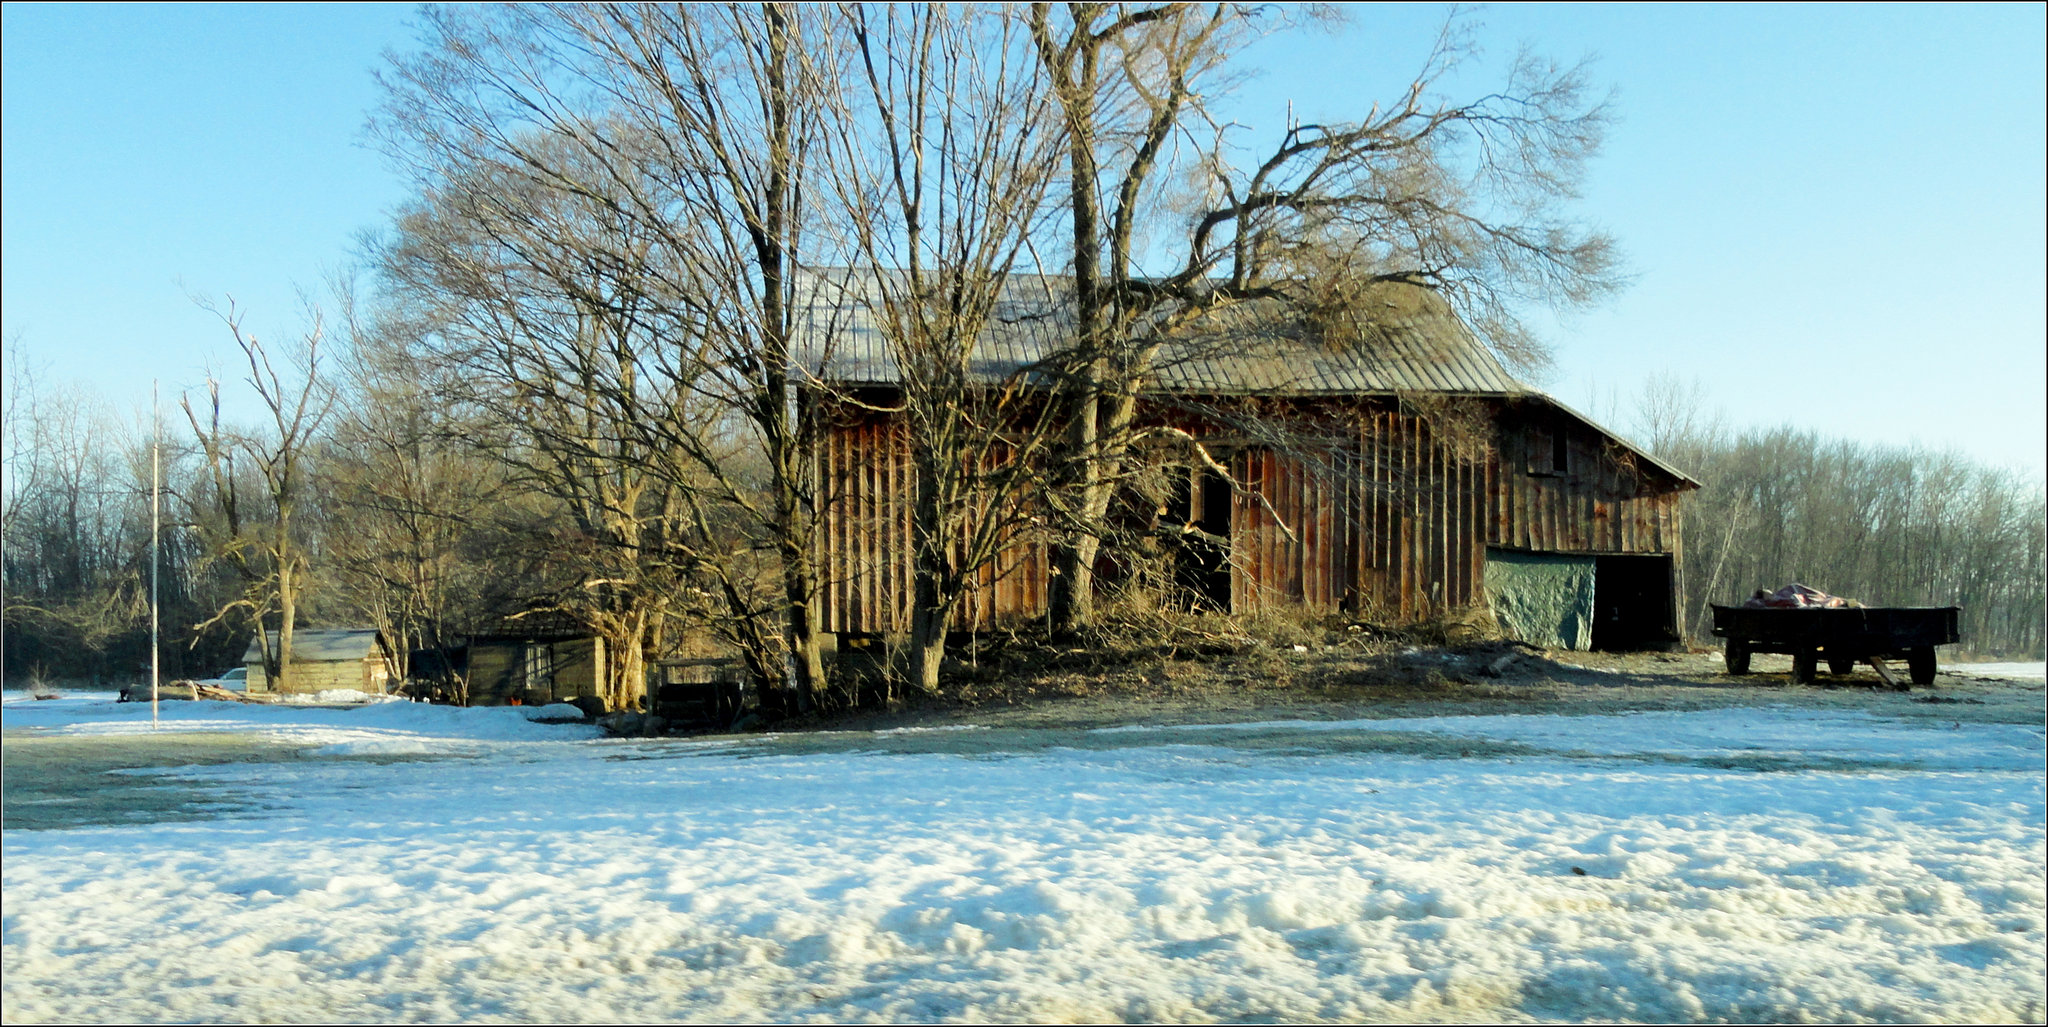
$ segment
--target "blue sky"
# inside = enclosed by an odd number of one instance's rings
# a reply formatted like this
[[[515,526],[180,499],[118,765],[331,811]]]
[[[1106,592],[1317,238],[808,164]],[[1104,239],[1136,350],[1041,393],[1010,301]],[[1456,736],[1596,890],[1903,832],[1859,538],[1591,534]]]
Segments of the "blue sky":
[[[1618,120],[1588,179],[1583,212],[1621,240],[1636,281],[1623,295],[1556,326],[1557,371],[1544,385],[1582,410],[1626,422],[1635,394],[1652,373],[1700,383],[1709,403],[1737,424],[1793,424],[1874,442],[1947,447],[2041,475],[2048,428],[2048,331],[2044,7],[1656,7],[1503,6],[1477,15],[1484,56],[1461,69],[1454,96],[1490,86],[1519,44],[1564,61],[1593,56],[1593,80],[1614,90]],[[152,377],[172,395],[233,355],[224,330],[187,295],[234,296],[259,334],[284,335],[299,325],[297,289],[314,290],[404,194],[401,182],[361,140],[383,50],[411,46],[410,9],[398,6],[66,7],[8,4],[0,14],[0,298],[9,373],[24,356],[60,380],[87,382],[118,408],[145,406]],[[1277,34],[1255,44],[1248,58],[1263,69],[1227,107],[1253,137],[1285,116],[1339,118],[1399,89],[1422,61],[1445,7],[1364,7],[1335,35]]]

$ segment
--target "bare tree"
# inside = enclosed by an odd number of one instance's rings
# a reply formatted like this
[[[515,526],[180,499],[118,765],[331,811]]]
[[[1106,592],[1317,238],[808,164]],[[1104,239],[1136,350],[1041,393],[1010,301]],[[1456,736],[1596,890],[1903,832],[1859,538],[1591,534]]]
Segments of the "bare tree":
[[[148,533],[148,446],[134,426],[114,416],[102,401],[78,386],[50,388],[21,352],[18,339],[10,343],[5,419],[5,496],[0,498],[0,553],[4,553],[6,660],[12,668],[38,663],[58,676],[100,676],[131,671],[148,650],[146,636]]]
[[[1044,451],[1055,437],[1053,409],[1019,371],[996,381],[975,366],[987,332],[999,326],[1001,301],[1023,294],[1043,311],[1053,297],[1040,279],[1015,277],[1053,210],[1045,203],[1061,139],[1023,21],[1008,11],[848,6],[843,23],[864,89],[848,89],[847,131],[832,155],[837,195],[856,259],[839,302],[864,308],[884,340],[900,387],[900,407],[886,412],[903,424],[912,476],[908,662],[912,681],[927,692],[937,687],[949,628],[961,602],[1006,549],[1025,543],[1042,515]]]
[[[809,555],[816,509],[811,489],[809,422],[798,415],[789,349],[802,302],[797,273],[813,217],[806,185],[813,139],[824,129],[813,62],[830,53],[809,27],[821,16],[812,9],[773,4],[716,8],[582,5],[431,12],[429,52],[395,64],[382,128],[394,151],[420,172],[423,188],[437,192],[482,166],[498,168],[492,188],[569,197],[604,230],[578,234],[579,250],[544,249],[547,261],[582,260],[584,281],[634,279],[630,288],[584,289],[576,294],[590,316],[615,322],[620,367],[637,376],[630,390],[616,394],[634,412],[616,424],[645,458],[639,472],[663,479],[696,550],[677,556],[728,608],[722,625],[740,642],[758,681],[791,686],[801,706],[815,701],[823,684],[815,574]],[[762,595],[754,581],[755,553],[764,554],[780,580],[776,595]]]
[[[668,439],[686,430],[695,408],[670,379],[648,374],[655,350],[675,340],[647,322],[661,281],[652,274],[630,224],[574,193],[535,187],[519,170],[496,164],[472,164],[407,214],[382,261],[386,283],[421,316],[444,369],[434,376],[441,401],[489,414],[468,426],[475,452],[490,454],[509,474],[508,483],[550,498],[569,530],[557,534],[545,521],[535,525],[536,557],[552,567],[527,605],[569,613],[604,638],[611,653],[602,697],[613,709],[638,704],[644,695],[648,654],[660,652],[680,595],[680,564],[708,547],[690,544],[689,511]]]
[[[436,680],[436,692],[466,703],[466,681],[453,672],[452,648],[489,615],[491,602],[519,591],[523,567],[500,527],[500,511],[520,506],[519,498],[507,492],[505,463],[487,456],[470,441],[476,410],[447,402],[431,388],[434,370],[423,363],[402,319],[366,317],[350,286],[339,289],[348,332],[346,378],[354,385],[340,400],[332,437],[320,455],[317,478],[325,503],[318,529],[332,594],[356,617],[377,625],[392,642],[405,676]],[[409,664],[413,651],[439,652],[435,667],[420,669]]]
[[[188,496],[195,522],[206,536],[208,558],[233,569],[244,591],[194,628],[198,632],[239,614],[253,624],[270,689],[288,689],[294,633],[302,599],[310,584],[309,548],[301,537],[300,504],[309,489],[307,460],[332,407],[335,393],[320,374],[324,328],[320,313],[309,306],[310,324],[279,364],[253,334],[244,331],[242,313],[231,301],[225,312],[206,300],[200,304],[221,319],[249,365],[247,381],[269,421],[254,433],[234,430],[222,422],[220,382],[209,378],[204,406],[196,409],[190,395],[180,401],[202,455],[207,482],[199,495]],[[238,471],[238,467],[254,470],[254,488]],[[274,644],[268,627],[274,617],[277,626]]]
[[[40,453],[41,421],[38,410],[41,371],[22,351],[19,334],[6,338],[4,360],[6,370],[4,398],[0,398],[0,472],[0,536],[12,540],[12,529],[19,516],[22,500],[37,493],[42,467]]]
[[[1254,301],[1280,301],[1332,332],[1357,331],[1355,296],[1385,275],[1423,280],[1447,292],[1498,352],[1523,366],[1541,361],[1543,351],[1514,313],[1525,302],[1576,304],[1598,296],[1615,283],[1610,242],[1560,216],[1607,121],[1604,105],[1587,101],[1583,72],[1523,57],[1500,92],[1459,104],[1435,98],[1436,83],[1468,47],[1449,24],[1406,94],[1347,123],[1290,124],[1264,156],[1241,168],[1233,163],[1225,128],[1211,125],[1203,105],[1204,79],[1216,80],[1269,12],[1233,4],[1033,4],[1030,16],[1038,53],[1052,79],[1069,136],[1071,237],[1078,332],[1064,391],[1069,428],[1065,510],[1070,526],[1053,575],[1054,626],[1073,631],[1092,620],[1094,562],[1109,504],[1133,436],[1139,392],[1148,385],[1161,346],[1180,326],[1225,308]],[[1180,204],[1194,210],[1164,259],[1147,262],[1137,246],[1141,229],[1165,227]],[[1200,195],[1172,197],[1160,184],[1178,168],[1200,176]]]

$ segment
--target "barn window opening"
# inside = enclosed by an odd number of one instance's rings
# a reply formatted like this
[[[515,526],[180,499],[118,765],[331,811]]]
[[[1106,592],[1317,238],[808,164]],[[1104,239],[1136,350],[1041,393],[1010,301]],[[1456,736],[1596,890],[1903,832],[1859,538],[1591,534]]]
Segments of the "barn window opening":
[[[1228,481],[1210,471],[1183,467],[1171,469],[1174,479],[1163,523],[1181,526],[1180,543],[1174,554],[1174,582],[1180,605],[1185,609],[1228,612],[1230,607],[1229,541],[1231,528],[1231,489]]]
[[[1488,604],[1508,636],[1537,645],[1576,650],[1634,650],[1667,648],[1678,640],[1674,616],[1673,563],[1669,554],[1593,554],[1512,550],[1488,547],[1485,582]]]
[[[1569,431],[1564,419],[1560,416],[1530,423],[1526,426],[1525,446],[1527,473],[1537,477],[1566,476],[1569,472]]]

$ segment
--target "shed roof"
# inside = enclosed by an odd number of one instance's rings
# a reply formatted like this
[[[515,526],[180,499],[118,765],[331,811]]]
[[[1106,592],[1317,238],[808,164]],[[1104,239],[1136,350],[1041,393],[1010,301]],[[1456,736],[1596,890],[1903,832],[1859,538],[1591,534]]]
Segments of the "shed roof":
[[[364,660],[385,650],[378,630],[371,628],[352,629],[296,629],[293,638],[293,662],[336,662]],[[262,660],[262,651],[256,639],[252,639],[243,658],[244,664]],[[278,631],[267,631],[270,647],[278,645]]]
[[[478,625],[467,635],[470,642],[539,642],[562,641],[592,637],[595,633],[589,626],[565,611],[554,609],[532,609],[488,620]]]

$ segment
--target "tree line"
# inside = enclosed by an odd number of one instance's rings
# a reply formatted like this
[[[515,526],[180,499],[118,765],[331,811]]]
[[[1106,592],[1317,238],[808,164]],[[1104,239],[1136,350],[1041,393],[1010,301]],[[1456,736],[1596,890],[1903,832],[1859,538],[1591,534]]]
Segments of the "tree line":
[[[1981,654],[2039,659],[2043,657],[2048,517],[2041,480],[1952,452],[1867,443],[1789,426],[1733,426],[1707,412],[1698,388],[1659,376],[1638,395],[1635,426],[1652,452],[1702,481],[1702,488],[1686,500],[1680,621],[1689,638],[1711,639],[1711,604],[1739,604],[1757,591],[1797,581],[1872,606],[1961,606],[1962,648]]]

